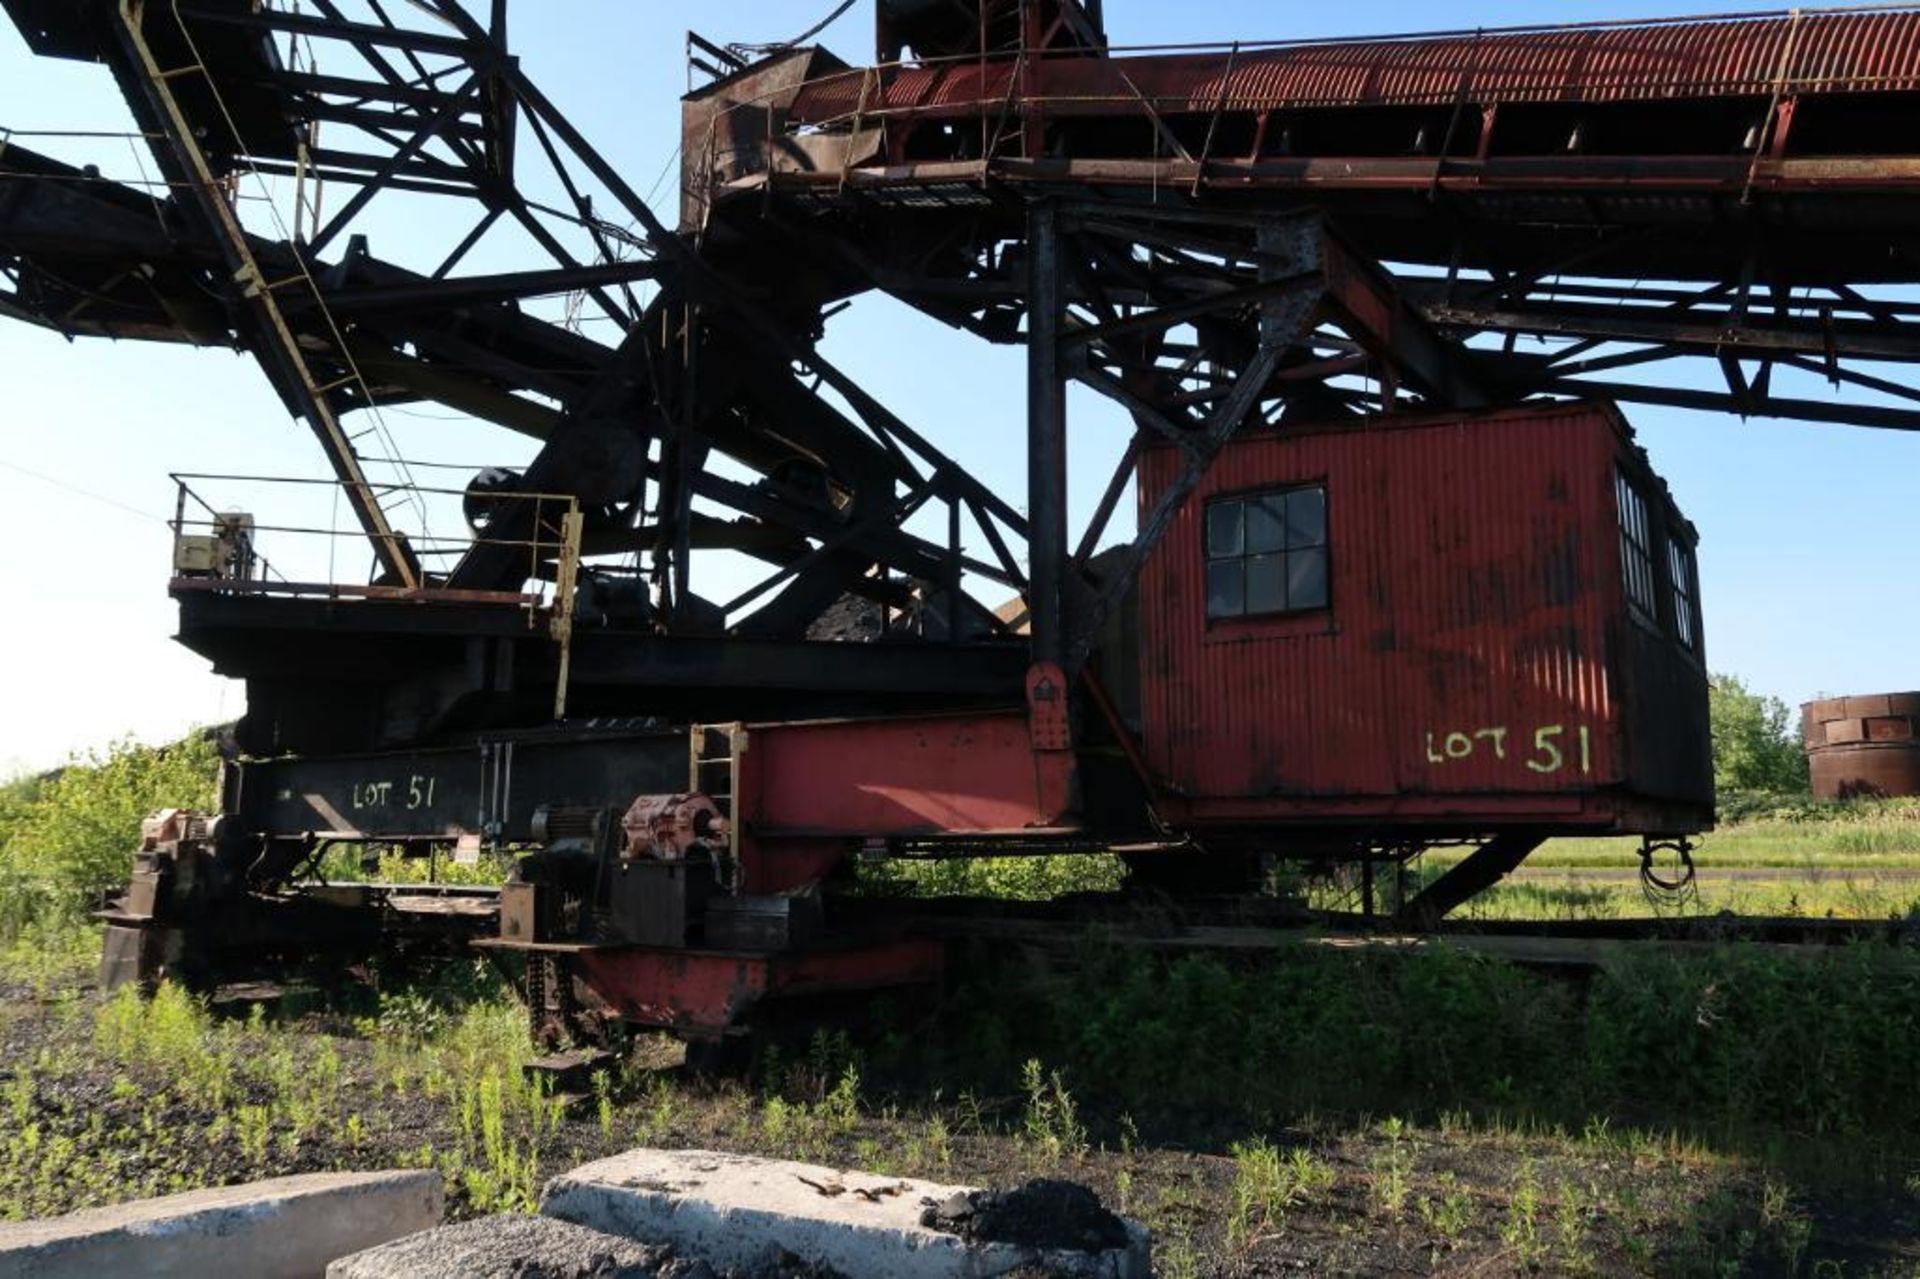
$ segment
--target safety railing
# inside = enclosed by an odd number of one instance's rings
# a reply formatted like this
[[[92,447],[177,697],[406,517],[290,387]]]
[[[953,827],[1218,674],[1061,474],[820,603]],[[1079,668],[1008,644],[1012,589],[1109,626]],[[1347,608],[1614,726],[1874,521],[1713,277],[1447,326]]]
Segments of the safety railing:
[[[390,533],[422,567],[422,578],[413,586],[375,579],[365,583],[340,581],[333,569],[338,543],[364,544],[366,531],[315,522],[262,523],[250,510],[218,507],[196,487],[217,484],[336,493],[345,482],[326,479],[175,473],[176,499],[170,526],[173,533],[173,591],[381,602],[489,604],[523,609],[530,629],[543,624],[560,650],[554,718],[564,718],[585,523],[579,500],[567,495],[505,490],[488,492],[417,485],[380,485],[378,496],[383,501],[401,492],[424,513],[433,502],[459,501],[474,531],[460,538],[394,529]],[[504,552],[503,572],[524,556],[519,586],[510,590],[459,587],[459,566],[474,556]],[[317,543],[326,547],[326,570],[319,571],[317,556],[295,554],[278,564],[262,550],[262,539]]]
[[[238,506],[217,507],[201,490],[212,485],[289,488],[321,492],[339,491],[344,482],[328,479],[206,473],[176,473],[169,476],[176,486],[175,513],[169,524],[175,536],[178,576],[205,581],[208,589],[277,594],[320,594],[339,597],[430,599],[458,595],[541,605],[550,602],[550,590],[464,590],[446,587],[445,578],[460,560],[485,547],[505,548],[524,556],[526,582],[541,582],[557,590],[567,560],[578,558],[580,503],[568,495],[509,491],[486,493],[479,499],[490,514],[481,528],[458,537],[396,527],[388,536],[411,549],[428,568],[421,586],[409,588],[376,579],[367,584],[338,580],[330,553],[326,571],[316,572],[311,557],[301,557],[299,569],[284,570],[262,552],[261,539],[307,539],[316,544],[365,544],[364,530],[311,523],[268,523]],[[425,506],[435,500],[474,501],[471,490],[412,484],[377,485],[383,500],[403,494]],[[497,530],[523,530],[525,535]]]

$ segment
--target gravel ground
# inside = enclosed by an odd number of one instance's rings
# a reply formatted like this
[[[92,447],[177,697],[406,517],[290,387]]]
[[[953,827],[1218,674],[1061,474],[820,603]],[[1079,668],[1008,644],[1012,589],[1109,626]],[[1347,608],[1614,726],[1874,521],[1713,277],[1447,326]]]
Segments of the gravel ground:
[[[665,1279],[668,1267],[675,1268],[670,1279],[696,1279],[667,1252],[569,1223],[525,1215],[504,1215],[452,1225],[366,1251],[329,1267],[328,1279],[640,1279]]]
[[[668,1063],[629,1066],[598,1109],[592,1099],[540,1135],[532,1180],[639,1145],[735,1151],[1002,1190],[1047,1177],[1088,1185],[1105,1204],[1155,1231],[1157,1265],[1171,1279],[1280,1275],[1575,1274],[1690,1276],[1829,1274],[1851,1279],[1913,1279],[1920,1271],[1920,1157],[1905,1174],[1810,1162],[1802,1149],[1769,1160],[1628,1132],[1578,1135],[1466,1124],[1422,1127],[1349,1118],[1271,1126],[1257,1133],[1202,1116],[1139,1130],[1125,1116],[1085,1114],[1079,1131],[1034,1134],[1015,1099],[962,1099],[915,1091],[910,1081],[865,1085],[851,1107],[829,1104],[830,1074],[815,1087],[768,1094],[764,1082],[697,1080]],[[396,1088],[392,1052],[368,1029],[323,1014],[263,1031],[304,1070],[330,1053],[340,1060],[330,1110],[296,1131],[281,1111],[267,1130],[250,1132],[247,1116],[272,1100],[252,1091],[216,1107],[187,1080],[122,1067],[103,1055],[96,1031],[97,996],[60,1001],[0,1000],[0,1217],[40,1216],[180,1190],[300,1172],[438,1165],[487,1144],[476,1120],[464,1132],[459,1080],[431,1093],[418,1078]],[[526,1252],[459,1175],[448,1181],[451,1217],[484,1219],[463,1234],[490,1247],[458,1273],[512,1276],[658,1274],[663,1279],[707,1279],[693,1264],[642,1251],[599,1253],[593,1241],[562,1270],[508,1269]],[[524,1158],[533,1148],[524,1128],[505,1133],[505,1144]],[[1271,1153],[1266,1181],[1243,1144],[1252,1140]]]

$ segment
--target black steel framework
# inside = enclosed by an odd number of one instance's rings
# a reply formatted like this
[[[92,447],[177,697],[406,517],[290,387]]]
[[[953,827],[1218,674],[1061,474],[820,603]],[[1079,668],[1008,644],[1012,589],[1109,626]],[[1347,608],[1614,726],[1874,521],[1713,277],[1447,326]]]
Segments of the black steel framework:
[[[850,596],[933,645],[998,645],[1070,671],[1084,663],[1137,571],[1231,435],[1302,417],[1487,406],[1538,395],[1578,395],[1878,426],[1920,426],[1920,393],[1855,364],[1920,360],[1920,304],[1883,296],[1904,274],[1897,255],[1862,278],[1841,278],[1861,249],[1840,248],[1829,271],[1741,206],[1706,203],[1745,240],[1731,249],[1690,208],[1672,222],[1579,192],[1579,157],[1558,156],[1569,192],[1518,214],[1455,191],[1444,151],[1420,200],[1304,195],[1231,172],[1225,139],[1245,126],[1227,111],[1169,121],[1143,99],[1153,158],[1079,165],[1070,112],[1050,121],[981,117],[980,149],[959,129],[944,180],[914,166],[854,173],[885,158],[885,112],[804,132],[760,88],[845,69],[819,50],[693,44],[718,82],[689,100],[689,133],[727,131],[731,168],[687,151],[685,225],[669,229],[513,58],[505,0],[477,16],[460,0],[5,1],[38,52],[107,62],[170,189],[165,200],[11,144],[0,148],[0,312],[68,333],[235,345],[254,353],[291,411],[312,425],[377,554],[383,584],[486,592],[517,589],[527,569],[498,544],[542,540],[515,492],[562,493],[587,510],[583,550],[601,574],[645,585],[644,599],[595,639],[615,684],[622,641],[644,672],[660,642],[804,644],[824,614]],[[1018,511],[818,352],[826,315],[846,298],[875,289],[1028,357],[1027,504]],[[378,454],[380,409],[420,401],[439,403],[538,441],[532,462],[470,495],[469,512],[490,534],[450,564],[428,564],[392,518],[408,487],[404,463]],[[958,24],[881,2],[879,54],[1015,64],[1109,55],[1099,5],[1082,0],[992,0]],[[1067,383],[1086,386],[1124,409],[1134,435],[1084,528],[1067,521]],[[375,256],[381,218],[424,198],[455,209],[434,260],[409,268]],[[1102,556],[1142,446],[1170,442],[1186,463],[1116,553]],[[230,632],[289,603],[189,600],[204,646],[249,673]],[[768,575],[727,601],[700,599],[692,563],[711,548],[764,560]],[[253,181],[291,187],[294,224],[273,237],[242,225],[236,197]],[[1715,364],[1724,387],[1622,380],[1676,359]],[[478,248],[511,231],[521,238],[525,269],[461,273]],[[1783,370],[1881,397],[1813,400],[1777,388]],[[1031,639],[979,597],[986,589],[1025,597]],[[540,299],[571,298],[607,338],[541,312]],[[707,666],[752,671],[749,649]],[[782,648],[781,679],[808,681]],[[840,147],[838,182],[816,161]]]

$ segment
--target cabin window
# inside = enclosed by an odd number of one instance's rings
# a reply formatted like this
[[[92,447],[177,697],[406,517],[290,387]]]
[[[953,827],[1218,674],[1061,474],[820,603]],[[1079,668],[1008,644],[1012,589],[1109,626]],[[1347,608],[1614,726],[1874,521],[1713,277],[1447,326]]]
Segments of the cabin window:
[[[1668,548],[1675,636],[1686,651],[1697,653],[1700,648],[1700,632],[1696,599],[1697,585],[1697,567],[1694,552],[1678,539],[1669,537]]]
[[[1658,610],[1652,530],[1647,502],[1624,473],[1616,472],[1616,489],[1620,529],[1622,564],[1625,592],[1630,611],[1647,626],[1657,628]]]
[[[1206,506],[1207,616],[1211,620],[1280,615],[1326,609],[1330,603],[1330,561],[1326,488],[1321,484],[1215,500]]]

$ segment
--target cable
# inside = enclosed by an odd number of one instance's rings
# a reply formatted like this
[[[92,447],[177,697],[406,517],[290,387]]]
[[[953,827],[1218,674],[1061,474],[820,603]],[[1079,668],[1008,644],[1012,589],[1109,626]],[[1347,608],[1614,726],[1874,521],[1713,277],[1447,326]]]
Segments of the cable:
[[[4,459],[0,459],[0,467],[10,470],[81,497],[115,508],[123,512],[169,526],[169,521],[163,517],[135,507],[111,497],[83,488],[60,479]]]
[[[770,44],[730,44],[726,47],[731,52],[750,55],[764,55],[782,52],[808,42],[826,30],[854,7],[856,0],[844,0],[841,4],[828,15],[801,34],[789,40]]]
[[[268,209],[274,223],[333,338],[336,351],[364,397],[365,408],[374,423],[373,431],[386,449],[389,464],[401,455],[398,445],[386,423],[371,386],[349,348],[338,320],[332,313],[303,253],[295,245],[264,178],[249,156],[247,172],[268,196]],[[212,73],[203,71],[203,79],[235,145],[237,156],[246,153],[244,137]],[[179,0],[172,0],[172,17],[193,59],[203,69],[209,66],[180,12]],[[419,517],[423,533],[429,530],[429,519],[425,505],[416,494],[410,499]],[[399,468],[409,484],[413,481],[403,465]],[[349,447],[360,436],[348,436]]]
[[[1640,876],[1644,895],[1655,909],[1683,909],[1697,902],[1699,894],[1696,866],[1692,856],[1694,845],[1685,836],[1674,840],[1656,840],[1648,836],[1642,842]],[[1674,854],[1677,869],[1671,874],[1663,874],[1655,865],[1655,856],[1663,851]]]
[[[156,133],[145,133],[134,131],[64,130],[22,130],[0,127],[0,140],[9,140],[13,138],[88,139],[164,140],[164,135]]]

